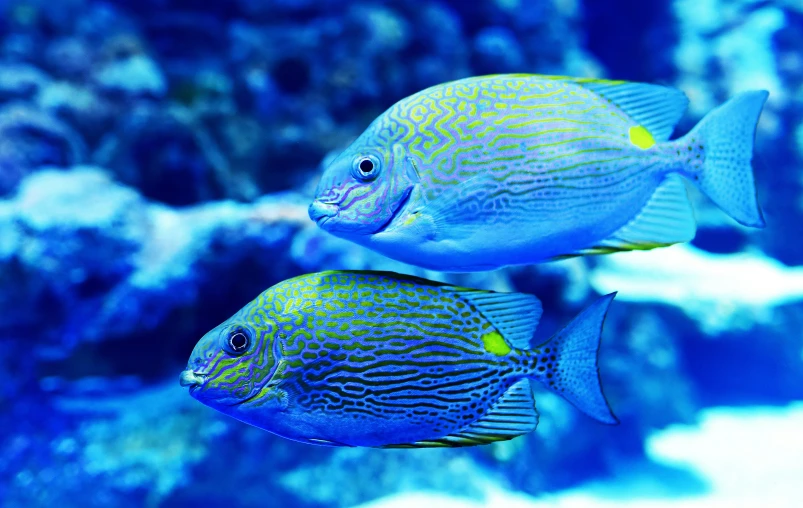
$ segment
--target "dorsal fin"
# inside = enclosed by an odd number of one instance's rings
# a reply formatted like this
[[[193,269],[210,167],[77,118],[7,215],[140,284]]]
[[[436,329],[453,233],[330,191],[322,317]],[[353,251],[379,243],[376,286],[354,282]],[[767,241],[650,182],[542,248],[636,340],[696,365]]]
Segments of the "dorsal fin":
[[[688,105],[688,99],[682,91],[672,88],[659,85],[618,81],[581,79],[575,79],[574,82],[592,91],[613,102],[641,126],[645,127],[656,141],[665,141],[669,139],[676,125],[684,113]]]
[[[634,250],[647,250],[689,241],[694,238],[696,231],[696,222],[683,179],[678,175],[669,175],[657,189],[642,210],[631,221],[594,247],[581,250],[576,254],[589,255]]]
[[[510,387],[488,411],[479,419],[458,431],[439,439],[420,441],[408,444],[389,445],[384,448],[418,448],[441,447],[459,447],[481,445],[499,441],[509,440],[521,435],[534,431],[537,426],[539,417],[536,409],[531,387],[528,379],[521,379]]]
[[[536,296],[530,294],[516,293],[503,293],[454,287],[449,289],[459,292],[460,297],[474,305],[496,329],[510,346],[520,349],[530,349],[530,343],[542,313],[542,305]]]

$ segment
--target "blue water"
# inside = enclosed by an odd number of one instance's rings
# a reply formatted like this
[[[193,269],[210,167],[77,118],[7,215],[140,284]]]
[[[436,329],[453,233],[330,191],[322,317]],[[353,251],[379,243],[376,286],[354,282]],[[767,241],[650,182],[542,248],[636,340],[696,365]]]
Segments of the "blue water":
[[[458,507],[803,506],[803,285],[803,10],[795,0],[600,1],[596,0],[355,0],[107,0],[0,0],[0,507],[278,506],[311,507]],[[762,231],[740,227],[698,193],[693,200],[700,228],[691,245],[466,275],[446,275],[405,266],[325,234],[308,219],[306,210],[322,167],[392,103],[429,85],[473,75],[500,72],[529,72],[635,80],[677,86],[690,96],[690,108],[677,130],[684,133],[708,111],[744,89],[768,89],[771,95],[758,125],[755,168],[758,196],[769,226]],[[268,286],[301,273],[341,268],[394,270],[473,287],[534,293],[544,301],[544,317],[537,334],[547,337],[599,294],[619,290],[605,326],[599,362],[605,391],[622,424],[601,426],[548,392],[535,393],[542,420],[535,434],[481,448],[402,451],[328,448],[297,444],[230,419],[190,398],[177,381],[196,340]]]

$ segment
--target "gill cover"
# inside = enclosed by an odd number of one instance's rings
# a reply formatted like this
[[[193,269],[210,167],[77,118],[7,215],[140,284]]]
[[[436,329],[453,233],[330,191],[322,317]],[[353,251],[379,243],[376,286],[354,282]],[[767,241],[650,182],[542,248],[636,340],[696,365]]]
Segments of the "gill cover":
[[[398,211],[404,206],[419,178],[415,167],[405,155],[403,145],[395,144],[389,149],[375,143],[368,143],[363,137],[371,138],[365,134],[334,160],[326,169],[317,189],[316,198],[310,208],[310,217],[324,229],[336,235],[370,235],[384,230],[392,221]]]

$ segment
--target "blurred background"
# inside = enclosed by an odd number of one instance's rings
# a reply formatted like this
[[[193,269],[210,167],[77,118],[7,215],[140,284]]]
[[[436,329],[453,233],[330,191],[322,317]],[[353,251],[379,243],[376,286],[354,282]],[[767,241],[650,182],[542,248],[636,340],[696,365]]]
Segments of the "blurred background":
[[[758,506],[803,506],[803,131],[803,4],[798,0],[415,0],[0,0],[0,505],[11,507],[269,506],[322,507]],[[707,112],[741,90],[761,88],[771,92],[757,132],[756,178],[767,229],[747,231],[695,192],[698,235],[690,245],[467,275],[445,275],[402,265],[322,233],[305,212],[322,167],[392,103],[425,87],[469,76],[503,71],[604,77],[676,85],[692,102],[676,133],[684,133]],[[538,334],[546,338],[599,294],[619,290],[605,327],[600,361],[605,392],[622,423],[617,427],[601,426],[543,390],[535,393],[542,420],[536,433],[511,441],[473,449],[407,451],[323,448],[293,443],[225,417],[191,399],[177,383],[195,341],[270,285],[301,273],[337,268],[394,270],[480,288],[531,292],[543,299],[545,312]]]

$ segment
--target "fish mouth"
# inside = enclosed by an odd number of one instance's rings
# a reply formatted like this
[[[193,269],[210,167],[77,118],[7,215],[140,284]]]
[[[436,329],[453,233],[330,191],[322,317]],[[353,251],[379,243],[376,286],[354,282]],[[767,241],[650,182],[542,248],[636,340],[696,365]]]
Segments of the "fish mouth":
[[[402,215],[409,202],[414,186],[409,186],[405,191],[403,195],[395,209],[388,220],[377,230],[372,234],[377,234],[382,232],[386,230],[394,221],[398,216]]]
[[[207,374],[197,372],[187,369],[180,374],[179,381],[180,386],[189,387],[189,393],[193,394],[197,391],[202,388],[207,378]]]
[[[339,207],[333,203],[321,201],[316,199],[316,200],[312,202],[308,209],[308,214],[311,220],[313,220],[319,227],[323,228],[325,224],[338,215],[339,211]]]

